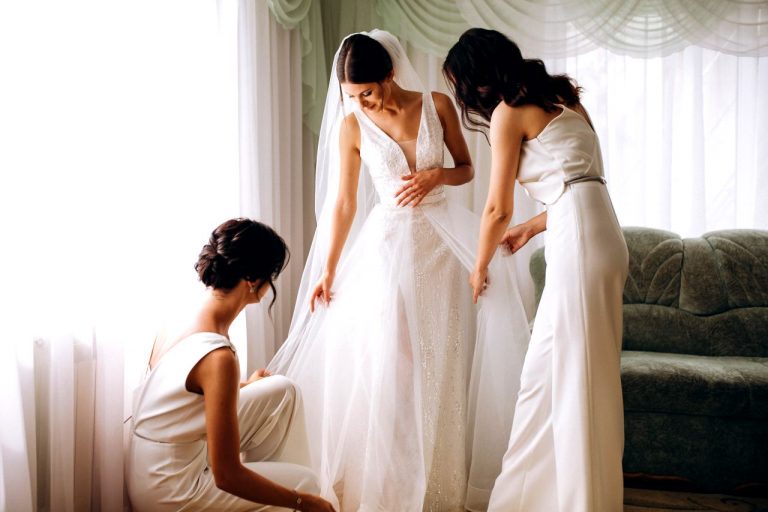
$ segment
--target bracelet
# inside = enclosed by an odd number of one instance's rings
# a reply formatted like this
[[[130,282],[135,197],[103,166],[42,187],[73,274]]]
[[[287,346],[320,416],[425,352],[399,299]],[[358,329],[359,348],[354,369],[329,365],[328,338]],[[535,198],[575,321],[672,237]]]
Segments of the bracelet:
[[[302,500],[301,496],[297,493],[296,496],[296,500],[294,510],[294,512],[300,512],[302,501]]]

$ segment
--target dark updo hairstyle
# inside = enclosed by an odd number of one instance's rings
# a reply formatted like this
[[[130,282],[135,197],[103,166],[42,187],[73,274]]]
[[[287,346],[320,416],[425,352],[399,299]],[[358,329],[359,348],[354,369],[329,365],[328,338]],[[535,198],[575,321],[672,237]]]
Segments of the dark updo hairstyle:
[[[336,67],[337,77],[340,83],[351,83],[355,84],[381,82],[393,71],[393,65],[391,57],[384,47],[376,40],[364,34],[357,33],[349,36],[344,40],[339,51]]]
[[[451,87],[461,111],[464,126],[473,131],[488,127],[492,112],[502,100],[509,106],[536,105],[548,112],[555,111],[557,102],[572,106],[579,103],[581,88],[567,75],[549,75],[542,60],[536,59],[524,59],[517,45],[498,31],[479,28],[472,28],[463,33],[459,40],[450,50],[443,65],[443,73]]]
[[[225,221],[213,231],[207,244],[203,248],[194,267],[200,279],[206,286],[219,290],[228,291],[232,289],[242,280],[268,284],[275,294],[274,281],[286,265],[289,258],[289,251],[283,239],[270,227],[262,223],[244,218],[238,218]],[[270,308],[275,300],[274,295]]]

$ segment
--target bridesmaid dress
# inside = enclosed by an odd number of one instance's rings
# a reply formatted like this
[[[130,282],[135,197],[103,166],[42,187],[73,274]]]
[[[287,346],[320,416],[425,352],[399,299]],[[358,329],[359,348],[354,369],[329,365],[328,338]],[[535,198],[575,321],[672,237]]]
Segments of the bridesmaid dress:
[[[562,111],[536,138],[523,143],[518,179],[531,197],[547,205],[546,281],[525,360],[509,446],[491,496],[489,510],[502,512],[620,512],[623,506],[623,407],[620,376],[620,361],[622,334],[622,295],[628,267],[628,251],[605,185],[599,143],[595,133],[580,114],[561,105]]]

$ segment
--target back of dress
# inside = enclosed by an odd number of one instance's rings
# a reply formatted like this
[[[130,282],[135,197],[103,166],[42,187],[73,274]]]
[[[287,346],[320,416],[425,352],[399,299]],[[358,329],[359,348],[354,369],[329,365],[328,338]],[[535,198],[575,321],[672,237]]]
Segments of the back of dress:
[[[226,337],[216,333],[199,332],[184,338],[168,350],[135,391],[129,453],[126,462],[127,483],[132,502],[145,501],[152,503],[185,502],[196,493],[200,477],[207,467],[206,427],[203,396],[186,390],[186,383],[189,373],[202,358],[213,350],[224,347],[235,350]]]

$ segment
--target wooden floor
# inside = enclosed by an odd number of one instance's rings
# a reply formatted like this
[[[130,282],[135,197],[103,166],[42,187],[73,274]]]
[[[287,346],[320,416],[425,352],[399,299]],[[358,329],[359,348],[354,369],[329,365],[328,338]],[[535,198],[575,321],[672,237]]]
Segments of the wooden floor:
[[[768,498],[764,498],[737,496],[731,496],[716,494],[699,494],[687,492],[625,488],[624,506],[624,512],[667,512],[671,511],[682,512],[704,511],[725,512],[768,512]]]

